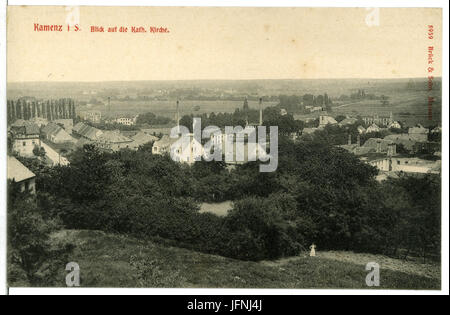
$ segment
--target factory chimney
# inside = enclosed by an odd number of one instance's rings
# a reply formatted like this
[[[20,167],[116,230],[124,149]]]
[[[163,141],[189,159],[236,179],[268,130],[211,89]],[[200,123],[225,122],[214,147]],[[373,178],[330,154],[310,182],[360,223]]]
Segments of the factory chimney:
[[[259,121],[259,125],[262,126],[263,124],[263,114],[262,101],[262,97],[260,97],[259,102],[260,117]]]
[[[177,99],[176,104],[176,120],[178,131],[179,133],[179,126],[180,128],[179,122],[180,124],[179,105],[179,99]]]

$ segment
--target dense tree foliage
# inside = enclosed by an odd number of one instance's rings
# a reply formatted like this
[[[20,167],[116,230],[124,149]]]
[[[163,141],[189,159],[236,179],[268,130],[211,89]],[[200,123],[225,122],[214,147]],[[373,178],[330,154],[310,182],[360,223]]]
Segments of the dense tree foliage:
[[[153,125],[164,125],[169,123],[173,121],[169,117],[158,116],[153,113],[149,112],[146,113],[140,114],[137,118],[136,123],[140,125],[144,124]]]
[[[257,161],[241,165],[231,170],[223,162],[199,162],[191,167],[173,162],[168,156],[153,155],[148,147],[136,151],[124,150],[114,153],[104,153],[89,145],[73,153],[70,166],[42,170],[32,164],[28,165],[38,176],[38,203],[50,219],[61,219],[67,228],[82,229],[97,229],[135,235],[209,253],[250,260],[270,259],[297,254],[314,242],[322,249],[337,249],[408,255],[438,255],[440,246],[440,182],[438,177],[427,176],[420,178],[403,177],[381,183],[374,180],[377,169],[361,161],[357,157],[318,138],[294,143],[282,135],[279,142],[279,162],[277,172],[260,174]],[[200,202],[217,202],[232,200],[235,205],[227,217],[199,212]]]
[[[28,285],[35,286],[60,285],[64,284],[58,275],[64,275],[65,267],[68,262],[68,256],[74,248],[72,244],[56,241],[51,239],[51,233],[57,231],[60,227],[56,219],[47,220],[41,215],[42,210],[37,205],[32,196],[26,193],[22,193],[16,183],[8,182],[8,280],[10,285],[23,283],[25,280]]]

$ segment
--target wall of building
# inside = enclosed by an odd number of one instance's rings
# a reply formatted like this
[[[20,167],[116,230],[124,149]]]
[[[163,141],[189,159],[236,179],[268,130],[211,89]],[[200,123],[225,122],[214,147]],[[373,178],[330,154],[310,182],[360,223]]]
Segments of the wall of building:
[[[51,142],[59,144],[64,143],[72,142],[73,140],[73,138],[65,131],[61,129],[60,131],[55,134],[53,134],[49,135],[49,139]]]
[[[435,164],[428,161],[415,158],[386,158],[382,159],[369,162],[369,164],[378,168],[379,170],[384,171],[402,172],[409,173],[426,173],[430,172]]]
[[[35,147],[40,145],[40,141],[39,138],[26,138],[20,139],[22,138],[18,138],[13,140],[13,144],[12,151],[17,152],[20,156],[29,157],[34,156],[33,150]]]
[[[31,178],[23,181],[19,183],[21,192],[23,192],[27,191],[32,194],[36,194],[35,178]]]
[[[120,124],[129,126],[134,125],[134,120],[131,118],[120,118],[115,121]]]

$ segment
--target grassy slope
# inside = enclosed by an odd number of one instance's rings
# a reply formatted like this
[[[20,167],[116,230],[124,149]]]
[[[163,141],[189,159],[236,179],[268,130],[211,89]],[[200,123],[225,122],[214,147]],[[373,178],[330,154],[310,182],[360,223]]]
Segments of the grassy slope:
[[[157,266],[170,280],[165,282],[163,278],[161,286],[204,288],[208,287],[235,288],[333,288],[366,289],[365,280],[367,273],[363,264],[333,259],[330,253],[323,257],[296,257],[273,262],[247,262],[235,260],[213,255],[209,255],[178,248],[164,246],[128,237],[94,231],[63,231],[54,237],[69,239],[78,245],[71,258],[80,265],[82,286],[87,287],[137,287],[141,285],[137,278],[137,270],[130,265],[130,255],[136,255],[157,261]],[[432,278],[421,275],[396,271],[391,268],[384,269],[382,264],[381,275],[381,288],[406,289],[439,289],[440,282],[439,278]],[[346,259],[353,254],[345,253]]]

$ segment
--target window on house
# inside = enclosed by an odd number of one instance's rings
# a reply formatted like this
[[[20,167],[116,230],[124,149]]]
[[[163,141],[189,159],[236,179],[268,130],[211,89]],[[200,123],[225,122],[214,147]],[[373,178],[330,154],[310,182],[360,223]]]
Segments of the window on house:
[[[26,146],[26,142],[24,140],[23,145],[24,146]]]

